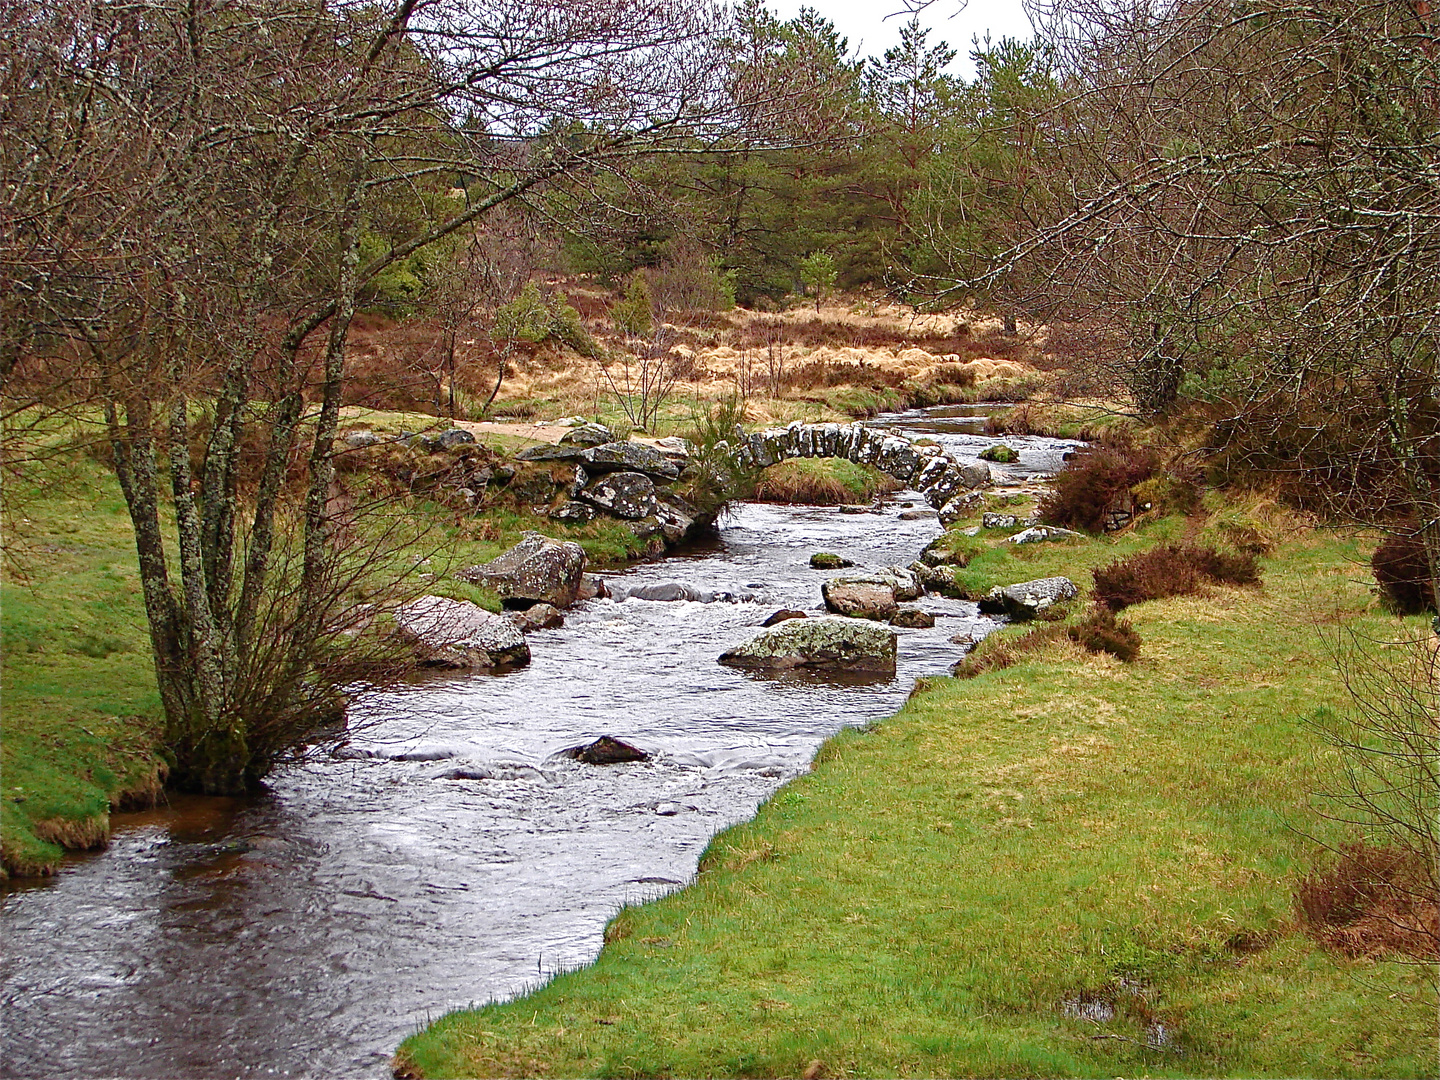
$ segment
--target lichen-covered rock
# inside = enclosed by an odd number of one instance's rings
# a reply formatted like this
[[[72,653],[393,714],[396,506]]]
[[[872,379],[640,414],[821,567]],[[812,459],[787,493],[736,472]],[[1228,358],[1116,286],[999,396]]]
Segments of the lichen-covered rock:
[[[487,669],[522,666],[530,661],[530,652],[522,634],[509,619],[486,611],[473,603],[436,596],[423,596],[398,608],[394,615],[397,635],[414,649],[417,658],[423,665],[462,669]]]
[[[752,640],[727,651],[719,659],[722,664],[755,670],[783,670],[800,668],[832,672],[893,673],[895,669],[896,635],[889,627],[863,620],[827,616],[816,618],[791,619],[764,630]]]
[[[904,628],[932,628],[935,624],[935,619],[933,615],[916,606],[906,605],[900,607],[891,620],[892,625]]]
[[[608,442],[583,451],[580,459],[590,474],[617,472],[636,472],[663,479],[677,479],[680,470],[660,451],[652,447],[632,442]]]
[[[455,577],[473,584],[482,584],[495,590],[509,607],[524,608],[536,603],[547,603],[562,609],[570,606],[577,598],[586,561],[584,549],[572,541],[559,541],[534,532],[527,532],[519,544],[490,562],[459,571]]]
[[[592,520],[597,515],[597,509],[589,504],[575,500],[571,500],[561,504],[551,511],[549,515],[552,519],[570,524],[584,524]]]
[[[670,436],[655,440],[654,447],[666,458],[677,465],[683,467],[695,453],[695,447],[689,440],[678,436]]]
[[[673,492],[657,490],[655,516],[661,532],[669,543],[678,543],[697,526],[699,511]]]
[[[529,448],[520,452],[515,455],[516,460],[531,462],[573,461],[579,462],[586,451],[583,447],[572,445],[556,445],[546,444]]]
[[[1055,604],[1072,599],[1078,595],[1078,589],[1074,582],[1064,577],[1054,577],[1023,582],[1003,587],[994,587],[978,604],[980,611],[989,614],[1004,614],[1017,621],[1033,618],[1038,612]]]
[[[987,512],[982,515],[982,527],[986,529],[1004,529],[1016,527],[1018,520],[1015,515],[1005,514],[994,512]]]
[[[897,610],[896,596],[893,581],[878,575],[855,575],[830,579],[822,584],[822,593],[827,609],[835,614],[855,618],[887,621],[894,616]]]
[[[1007,538],[1007,542],[1014,544],[1025,544],[1066,540],[1082,540],[1087,538],[1083,534],[1072,530],[1051,526],[1033,526]]]
[[[594,479],[580,492],[580,498],[599,507],[620,518],[633,521],[655,516],[658,507],[654,483],[649,477],[639,472],[620,471],[608,473]]]
[[[853,561],[831,552],[816,552],[810,557],[809,564],[811,568],[824,570],[843,569],[855,566]]]
[[[915,571],[905,567],[889,566],[876,572],[876,576],[889,582],[897,600],[906,601],[919,598],[924,592],[923,583]]]
[[[939,511],[939,519],[943,525],[948,526],[970,514],[976,506],[982,502],[985,496],[982,492],[977,490],[964,492],[956,496],[942,506]]]
[[[470,431],[460,428],[451,428],[431,436],[428,440],[431,446],[440,449],[450,449],[463,445],[474,445],[476,441],[475,437]]]
[[[549,603],[536,604],[525,610],[510,612],[508,616],[513,624],[523,633],[527,633],[543,629],[552,629],[562,627],[565,621],[563,613]]]
[[[586,422],[567,431],[559,441],[560,445],[574,446],[586,449],[613,442],[615,434],[607,426],[593,422]]]

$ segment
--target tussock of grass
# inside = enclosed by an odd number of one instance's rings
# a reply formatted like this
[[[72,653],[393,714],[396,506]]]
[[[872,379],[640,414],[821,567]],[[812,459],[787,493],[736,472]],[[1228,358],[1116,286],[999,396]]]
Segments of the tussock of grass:
[[[794,458],[763,470],[755,488],[755,498],[763,501],[789,504],[838,505],[870,502],[875,496],[900,490],[901,485],[892,478],[869,466],[854,463],[842,458]]]
[[[593,967],[566,975],[517,1002],[449,1015],[405,1043],[400,1055],[415,1075],[619,1075],[798,1076],[819,1060],[826,1076],[1434,1075],[1434,993],[1424,971],[1385,959],[1344,960],[1297,930],[1293,889],[1316,862],[1316,842],[1341,843],[1345,826],[1315,816],[1307,801],[1337,764],[1304,718],[1344,696],[1326,647],[1302,612],[1319,581],[1376,634],[1389,626],[1354,578],[1355,542],[1316,537],[1280,546],[1266,569],[1266,592],[1163,599],[1132,609],[1146,648],[1132,665],[1091,658],[1065,644],[968,681],[930,679],[896,716],[867,731],[846,731],[823,746],[812,773],[785,786],[754,819],[715,838],[691,889],[620,913],[622,928]],[[997,583],[1063,571],[1073,578],[1119,553],[1174,537],[1182,521],[1077,548],[978,551],[967,568]],[[1095,1023],[1073,1004],[1101,1001],[1115,1018]]]

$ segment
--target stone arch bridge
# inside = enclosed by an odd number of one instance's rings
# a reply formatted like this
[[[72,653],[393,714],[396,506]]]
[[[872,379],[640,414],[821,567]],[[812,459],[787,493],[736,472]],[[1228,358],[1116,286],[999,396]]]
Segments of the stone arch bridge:
[[[767,467],[788,459],[803,457],[835,457],[874,467],[922,494],[931,506],[941,511],[957,494],[988,485],[993,479],[988,465],[982,460],[957,458],[935,445],[918,445],[895,433],[861,424],[803,424],[797,421],[783,428],[773,428],[746,435],[739,432],[731,445],[734,459],[744,466]]]

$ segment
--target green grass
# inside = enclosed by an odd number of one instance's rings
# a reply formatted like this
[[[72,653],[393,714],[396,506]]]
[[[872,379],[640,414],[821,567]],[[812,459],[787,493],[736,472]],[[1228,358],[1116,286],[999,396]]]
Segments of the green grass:
[[[1330,781],[1337,761],[1305,719],[1342,702],[1344,694],[1316,624],[1343,616],[1375,634],[1394,632],[1355,569],[1363,554],[1355,540],[1297,533],[1265,561],[1265,587],[1147,603],[1126,611],[1145,639],[1139,661],[1127,665],[1061,645],[970,681],[926,679],[895,718],[829,740],[810,774],[784,787],[757,815],[713,840],[692,888],[616,916],[599,961],[512,1003],[450,1014],[402,1044],[397,1061],[418,1076],[797,1076],[817,1060],[826,1076],[1435,1076],[1435,996],[1426,971],[1393,962],[1347,961],[1323,952],[1294,925],[1293,885],[1342,829],[1316,814],[1310,793]],[[1170,520],[1116,540],[977,551],[970,567],[997,583],[1062,571],[1087,588],[1085,569],[1128,549],[1172,538],[1184,524]],[[1066,1013],[1063,1002],[1089,996],[1114,1000],[1117,1019],[1100,1025]],[[1150,1050],[1154,1021],[1164,1025],[1172,1041]]]
[[[873,467],[852,462],[842,458],[793,458],[762,470],[756,484],[755,497],[764,501],[821,505],[868,503],[880,494],[894,491],[902,487],[899,483]]]
[[[117,491],[109,489],[100,498],[68,476],[41,489],[19,493],[25,513],[7,537],[7,571],[0,593],[0,643],[2,649],[3,738],[0,742],[0,839],[3,873],[37,873],[54,868],[66,847],[83,848],[105,843],[110,808],[130,798],[144,799],[157,789],[162,761],[158,746],[158,695],[155,690],[129,521]]]

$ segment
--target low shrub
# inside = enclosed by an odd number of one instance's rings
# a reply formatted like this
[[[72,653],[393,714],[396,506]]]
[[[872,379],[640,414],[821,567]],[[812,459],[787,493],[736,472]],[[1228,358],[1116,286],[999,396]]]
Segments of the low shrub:
[[[1137,657],[1142,643],[1140,635],[1128,621],[1118,621],[1113,612],[1107,609],[1097,608],[1082,621],[1068,627],[1065,631],[1072,641],[1093,653],[1107,653],[1124,662],[1133,662]]]
[[[1257,585],[1261,582],[1255,556],[1247,553],[1229,554],[1214,548],[1170,543],[1141,552],[1094,571],[1094,597],[1097,603],[1114,612],[1144,601],[1197,593],[1207,584]]]
[[[1113,612],[1096,607],[1078,621],[1068,625],[1057,623],[1039,626],[1016,638],[996,638],[982,643],[980,648],[957,663],[952,670],[955,677],[972,678],[988,671],[1008,668],[1054,643],[1067,640],[1092,653],[1107,653],[1128,664],[1137,658],[1142,642],[1139,634],[1128,621],[1117,621]]]
[[[1050,490],[1039,504],[1039,519],[1046,524],[1092,532],[1102,532],[1106,512],[1118,498],[1154,475],[1159,464],[1155,452],[1118,439],[1111,442],[1093,444],[1078,451],[1066,469],[1057,475]]]
[[[1361,842],[1341,845],[1332,864],[1308,874],[1296,887],[1295,898],[1300,922],[1306,931],[1326,945],[1350,957],[1374,957],[1393,952],[1416,960],[1433,960],[1440,956],[1440,910],[1437,906],[1434,877],[1423,854],[1397,846],[1377,846]]]
[[[1437,610],[1437,600],[1429,563],[1423,542],[1419,536],[1400,534],[1390,536],[1380,544],[1372,556],[1371,565],[1382,596],[1387,605],[1398,614],[1411,615]]]

